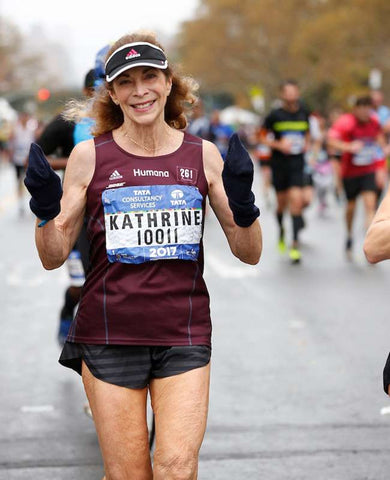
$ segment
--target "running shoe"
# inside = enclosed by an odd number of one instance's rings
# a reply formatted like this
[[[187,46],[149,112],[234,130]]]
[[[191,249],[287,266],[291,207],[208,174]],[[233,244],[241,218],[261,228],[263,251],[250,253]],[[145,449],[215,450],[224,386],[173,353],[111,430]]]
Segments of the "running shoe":
[[[281,225],[279,232],[278,250],[281,255],[285,254],[287,250],[287,247],[284,238],[285,234],[283,225],[282,227]]]
[[[65,344],[66,339],[73,319],[70,317],[66,317],[62,318],[62,316],[60,319],[59,328],[57,336],[58,342],[61,347]]]
[[[291,260],[292,264],[296,264],[300,263],[301,259],[301,252],[296,248],[291,248],[289,252],[289,256]]]
[[[278,242],[278,250],[280,254],[285,254],[287,249],[287,247],[285,241],[283,237],[281,237]]]

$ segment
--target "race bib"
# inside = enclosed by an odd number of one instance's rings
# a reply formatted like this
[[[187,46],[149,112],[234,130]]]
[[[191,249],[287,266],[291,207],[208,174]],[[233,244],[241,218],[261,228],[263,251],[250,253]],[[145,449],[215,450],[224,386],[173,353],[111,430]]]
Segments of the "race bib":
[[[85,279],[84,267],[83,266],[80,251],[76,250],[72,250],[67,259],[66,264],[70,278],[70,285],[76,287],[80,287],[84,285]]]
[[[300,154],[304,152],[305,142],[305,138],[302,134],[289,132],[283,135],[283,139],[286,139],[291,145],[291,154],[295,155]]]
[[[107,256],[109,261],[135,264],[164,259],[198,260],[199,246],[202,234],[202,204],[203,198],[197,187],[185,185],[154,185],[150,186],[124,187],[106,190],[102,193],[102,200],[104,208]]]
[[[362,149],[356,154],[352,158],[352,163],[356,166],[367,166],[373,164],[377,160],[381,158],[381,149],[376,144],[372,143],[366,143]]]

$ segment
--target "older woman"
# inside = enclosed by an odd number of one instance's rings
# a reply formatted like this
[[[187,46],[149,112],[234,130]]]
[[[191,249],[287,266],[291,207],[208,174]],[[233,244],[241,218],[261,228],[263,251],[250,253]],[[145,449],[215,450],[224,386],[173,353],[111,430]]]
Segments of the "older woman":
[[[77,315],[72,325],[59,362],[81,373],[92,410],[104,462],[106,480],[197,479],[198,454],[205,432],[208,404],[211,346],[211,328],[208,293],[203,278],[203,256],[202,239],[206,196],[218,218],[234,255],[249,264],[256,264],[260,257],[263,242],[252,190],[253,164],[236,136],[231,139],[229,153],[224,164],[214,144],[185,133],[184,104],[193,103],[192,82],[173,71],[161,46],[151,34],[134,34],[122,37],[109,50],[105,67],[105,83],[95,98],[92,114],[96,122],[95,138],[76,145],[69,159],[62,193],[59,181],[36,146],[32,145],[26,184],[32,195],[30,206],[37,216],[36,243],[43,266],[47,269],[58,268],[66,260],[86,214],[91,245],[91,265]],[[156,422],[156,445],[153,468],[150,461],[145,409],[149,389]]]

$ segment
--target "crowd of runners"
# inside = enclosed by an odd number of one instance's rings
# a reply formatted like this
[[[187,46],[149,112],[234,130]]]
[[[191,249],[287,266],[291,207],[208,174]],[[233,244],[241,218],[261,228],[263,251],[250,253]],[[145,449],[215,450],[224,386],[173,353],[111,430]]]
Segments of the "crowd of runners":
[[[300,231],[306,226],[305,211],[315,200],[319,215],[325,216],[330,206],[336,204],[345,209],[345,243],[343,247],[347,258],[351,259],[354,242],[353,227],[357,201],[360,197],[364,206],[366,228],[371,222],[388,182],[388,158],[390,154],[390,109],[384,103],[384,97],[381,91],[375,90],[353,99],[350,109],[333,108],[328,112],[310,111],[301,98],[299,86],[295,80],[286,80],[280,85],[279,96],[274,106],[256,128],[240,126],[241,136],[255,161],[260,166],[263,198],[261,203],[269,209],[274,209],[278,234],[277,247],[281,254],[288,253],[293,265],[300,263],[302,256],[299,240]],[[208,119],[200,105],[189,127],[195,134],[212,140],[217,133],[220,137],[216,144],[223,145],[223,140],[228,138],[228,126],[220,125],[215,129],[216,112]],[[286,238],[286,215],[291,219],[291,238]]]

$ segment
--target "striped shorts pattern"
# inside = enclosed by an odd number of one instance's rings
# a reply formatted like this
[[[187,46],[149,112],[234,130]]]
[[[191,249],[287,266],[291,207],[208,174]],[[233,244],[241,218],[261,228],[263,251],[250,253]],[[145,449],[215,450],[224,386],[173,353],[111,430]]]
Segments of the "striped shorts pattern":
[[[123,345],[91,345],[66,342],[58,363],[77,371],[81,375],[81,363],[83,359],[94,377],[106,382],[129,388],[145,388],[153,378],[162,378],[172,376],[205,366],[209,363],[211,356],[211,348],[203,345],[195,346],[145,346]]]

